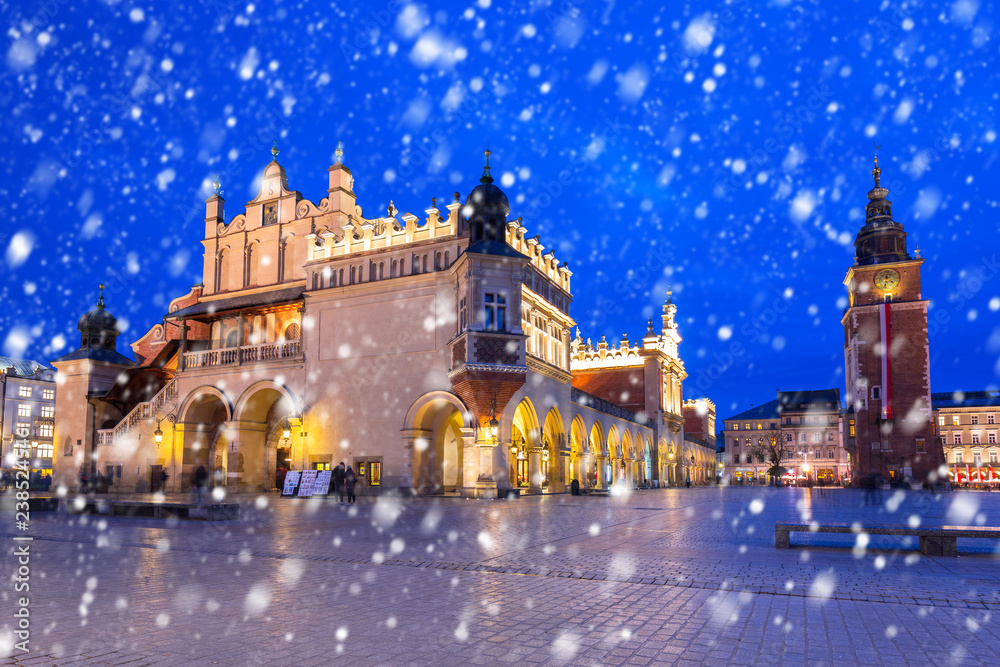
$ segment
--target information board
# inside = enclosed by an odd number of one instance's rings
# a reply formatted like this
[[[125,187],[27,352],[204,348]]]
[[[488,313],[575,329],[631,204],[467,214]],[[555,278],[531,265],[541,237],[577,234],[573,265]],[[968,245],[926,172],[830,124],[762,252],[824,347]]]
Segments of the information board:
[[[297,496],[300,497],[309,497],[313,495],[315,482],[319,471],[317,470],[304,470],[302,474]]]
[[[281,496],[294,496],[297,487],[299,483],[300,471],[288,471],[285,476],[283,489]]]
[[[329,495],[329,489],[332,477],[332,470],[321,470],[317,476],[314,486],[313,495]]]

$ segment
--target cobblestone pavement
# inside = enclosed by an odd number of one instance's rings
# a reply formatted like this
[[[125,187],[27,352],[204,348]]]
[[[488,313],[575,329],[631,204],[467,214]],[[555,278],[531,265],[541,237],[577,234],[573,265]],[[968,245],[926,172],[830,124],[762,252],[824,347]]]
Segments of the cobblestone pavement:
[[[1000,656],[1000,554],[996,540],[959,540],[960,558],[922,557],[907,540],[873,535],[866,548],[852,536],[794,534],[792,551],[774,550],[775,520],[1000,525],[1000,494],[887,494],[883,506],[866,508],[858,491],[732,487],[641,491],[625,497],[535,496],[513,501],[379,498],[346,508],[332,501],[242,497],[239,522],[205,522],[34,514],[31,523],[31,653],[12,649],[13,581],[7,580],[0,594],[0,655],[2,664],[34,665],[107,664],[421,664],[649,664],[653,663],[996,664]],[[13,573],[13,513],[0,513],[4,573]]]

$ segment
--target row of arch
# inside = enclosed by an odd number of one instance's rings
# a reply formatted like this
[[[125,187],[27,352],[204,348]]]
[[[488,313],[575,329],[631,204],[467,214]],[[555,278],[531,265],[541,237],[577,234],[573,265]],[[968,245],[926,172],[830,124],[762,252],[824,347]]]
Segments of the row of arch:
[[[575,414],[568,428],[558,406],[550,406],[541,420],[531,398],[523,397],[511,401],[499,417],[498,444],[492,475],[499,488],[519,488],[534,492],[560,492],[568,489],[574,478],[582,485],[604,488],[617,484],[636,485],[648,483],[652,475],[653,440],[639,428],[622,428],[615,418],[608,416],[607,426],[598,415],[588,422],[581,414]],[[424,395],[413,404],[404,419],[403,432],[413,451],[413,485],[420,493],[448,493],[470,485],[463,478],[465,472],[465,445],[475,441],[477,435],[475,419],[456,395],[441,391]]]
[[[234,284],[232,280],[232,265],[233,257],[238,251],[227,247],[220,249],[216,255],[215,274],[215,291],[219,292],[250,287],[262,284],[260,272],[264,250],[259,239],[249,240],[244,249],[240,284]],[[293,235],[289,235],[279,241],[277,257],[277,282],[283,282],[293,279],[294,255]]]

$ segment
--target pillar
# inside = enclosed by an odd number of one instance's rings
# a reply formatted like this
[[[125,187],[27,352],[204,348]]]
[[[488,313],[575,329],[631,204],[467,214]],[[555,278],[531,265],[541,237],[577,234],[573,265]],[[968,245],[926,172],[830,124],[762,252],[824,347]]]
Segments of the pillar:
[[[486,439],[485,429],[463,428],[461,432],[463,441],[463,463],[462,496],[476,498],[497,498],[497,484],[493,474],[495,449],[502,444],[499,441],[495,443],[491,438]]]
[[[528,449],[529,484],[528,489],[528,493],[541,493],[540,449],[533,447]]]
[[[433,469],[428,480],[428,474],[424,469],[427,464],[427,457],[432,455],[432,432],[419,429],[405,429],[401,432],[404,445],[404,454],[401,487],[408,487],[416,493],[426,493],[433,490]]]
[[[266,423],[242,421],[226,422],[231,439],[229,453],[227,457],[227,482],[231,484],[232,478],[229,473],[236,472],[236,490],[239,492],[264,490],[266,470],[265,462],[266,432]]]

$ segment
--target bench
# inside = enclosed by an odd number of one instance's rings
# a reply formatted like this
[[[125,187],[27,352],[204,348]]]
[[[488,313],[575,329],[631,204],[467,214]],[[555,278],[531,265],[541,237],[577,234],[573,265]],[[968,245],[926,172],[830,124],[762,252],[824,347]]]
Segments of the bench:
[[[209,521],[224,520],[234,520],[239,518],[239,503],[209,503],[205,504],[174,502],[126,501],[109,501],[109,515],[114,516],[165,518],[173,517],[187,519],[201,518]]]
[[[775,523],[775,541],[777,549],[790,549],[790,532],[830,533],[907,536],[917,536],[919,540],[919,549],[921,553],[931,556],[957,556],[957,537],[1000,539],[1000,527],[946,526],[938,526],[912,527],[900,524],[892,525],[878,525],[864,526],[860,524],[821,524],[817,523],[807,524]]]

